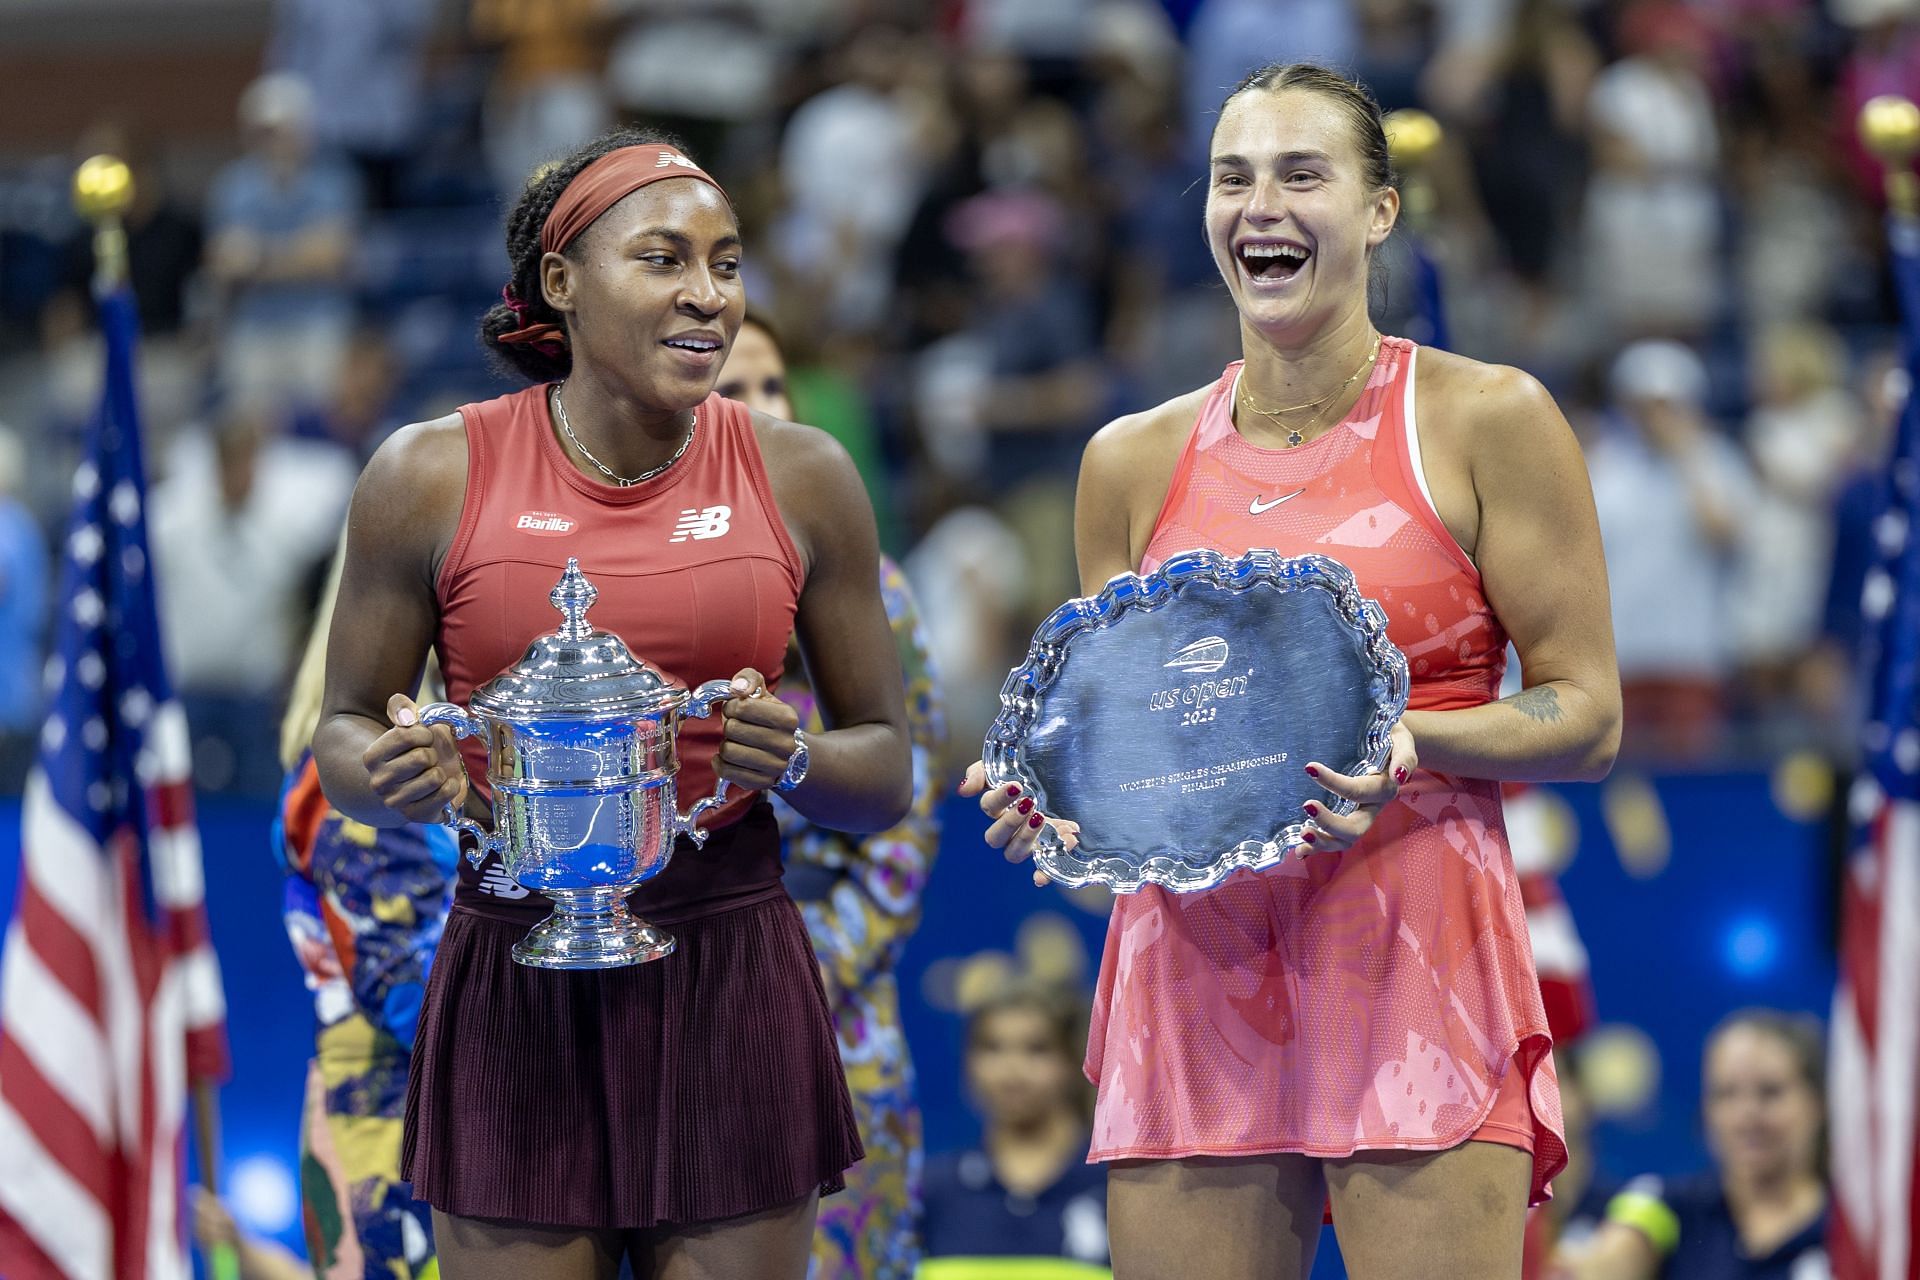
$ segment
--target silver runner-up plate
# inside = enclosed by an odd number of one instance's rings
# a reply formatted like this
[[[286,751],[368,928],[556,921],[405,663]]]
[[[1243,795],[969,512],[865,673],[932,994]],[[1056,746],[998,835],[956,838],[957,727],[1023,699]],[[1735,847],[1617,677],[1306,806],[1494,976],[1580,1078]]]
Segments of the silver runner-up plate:
[[[1306,800],[1317,799],[1335,814],[1351,812],[1355,803],[1335,796],[1309,779],[1304,766],[1314,760],[1350,775],[1381,770],[1389,757],[1391,729],[1405,710],[1410,685],[1406,658],[1389,639],[1381,606],[1361,596],[1351,570],[1334,559],[1254,550],[1236,559],[1201,549],[1176,555],[1151,574],[1115,576],[1097,595],[1066,602],[1037,629],[1026,662],[1008,675],[982,757],[993,785],[1019,784],[1046,815],[1079,825],[1072,850],[1049,821],[1035,845],[1036,863],[1050,878],[1070,886],[1098,883],[1125,894],[1152,883],[1182,893],[1214,888],[1236,870],[1269,868],[1301,844]]]

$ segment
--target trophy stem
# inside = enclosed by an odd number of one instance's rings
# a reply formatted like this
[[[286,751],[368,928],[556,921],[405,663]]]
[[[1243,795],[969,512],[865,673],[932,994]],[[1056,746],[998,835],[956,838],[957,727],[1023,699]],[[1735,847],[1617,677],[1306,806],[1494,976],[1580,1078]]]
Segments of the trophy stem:
[[[676,944],[674,938],[635,916],[625,905],[630,886],[543,890],[553,903],[553,912],[511,949],[515,962],[534,967],[557,969],[602,969],[646,963],[672,954]]]

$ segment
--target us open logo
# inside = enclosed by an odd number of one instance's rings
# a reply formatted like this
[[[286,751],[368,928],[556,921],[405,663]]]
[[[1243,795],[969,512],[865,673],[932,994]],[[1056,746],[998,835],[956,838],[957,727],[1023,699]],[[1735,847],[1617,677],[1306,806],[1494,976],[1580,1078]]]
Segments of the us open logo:
[[[1205,637],[1193,642],[1180,649],[1171,660],[1162,665],[1167,669],[1175,669],[1194,674],[1209,674],[1219,671],[1229,659],[1230,653],[1228,644],[1222,637]]]
[[[557,513],[542,511],[529,511],[518,514],[514,526],[515,530],[540,536],[553,537],[566,536],[578,528],[578,521]]]

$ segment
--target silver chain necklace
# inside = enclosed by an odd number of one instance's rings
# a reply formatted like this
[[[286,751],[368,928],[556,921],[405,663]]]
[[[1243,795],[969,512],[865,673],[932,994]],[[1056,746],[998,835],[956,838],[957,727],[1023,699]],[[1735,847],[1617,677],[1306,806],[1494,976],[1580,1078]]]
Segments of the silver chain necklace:
[[[555,385],[550,394],[550,400],[562,431],[586,460],[617,485],[621,487],[631,487],[661,474],[671,467],[685,455],[693,440],[695,424],[690,424],[685,436],[673,455],[662,463],[633,477],[624,477],[610,469],[589,451],[571,429],[560,395],[564,381]]]

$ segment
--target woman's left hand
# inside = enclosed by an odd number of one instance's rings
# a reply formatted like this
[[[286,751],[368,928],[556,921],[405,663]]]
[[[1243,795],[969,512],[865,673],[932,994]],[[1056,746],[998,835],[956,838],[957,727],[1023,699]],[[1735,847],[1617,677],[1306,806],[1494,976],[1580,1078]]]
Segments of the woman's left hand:
[[[1306,765],[1308,776],[1334,794],[1358,803],[1350,814],[1337,815],[1317,801],[1307,801],[1304,808],[1309,820],[1300,853],[1337,852],[1350,848],[1369,830],[1383,808],[1394,799],[1419,765],[1413,734],[1401,720],[1391,730],[1389,758],[1381,772],[1353,776],[1340,773],[1317,761]]]
[[[784,774],[797,745],[796,732],[800,727],[799,712],[769,691],[763,675],[748,667],[732,678],[734,696],[722,705],[724,733],[722,744],[715,758],[715,772],[734,786],[755,790],[770,790]]]

